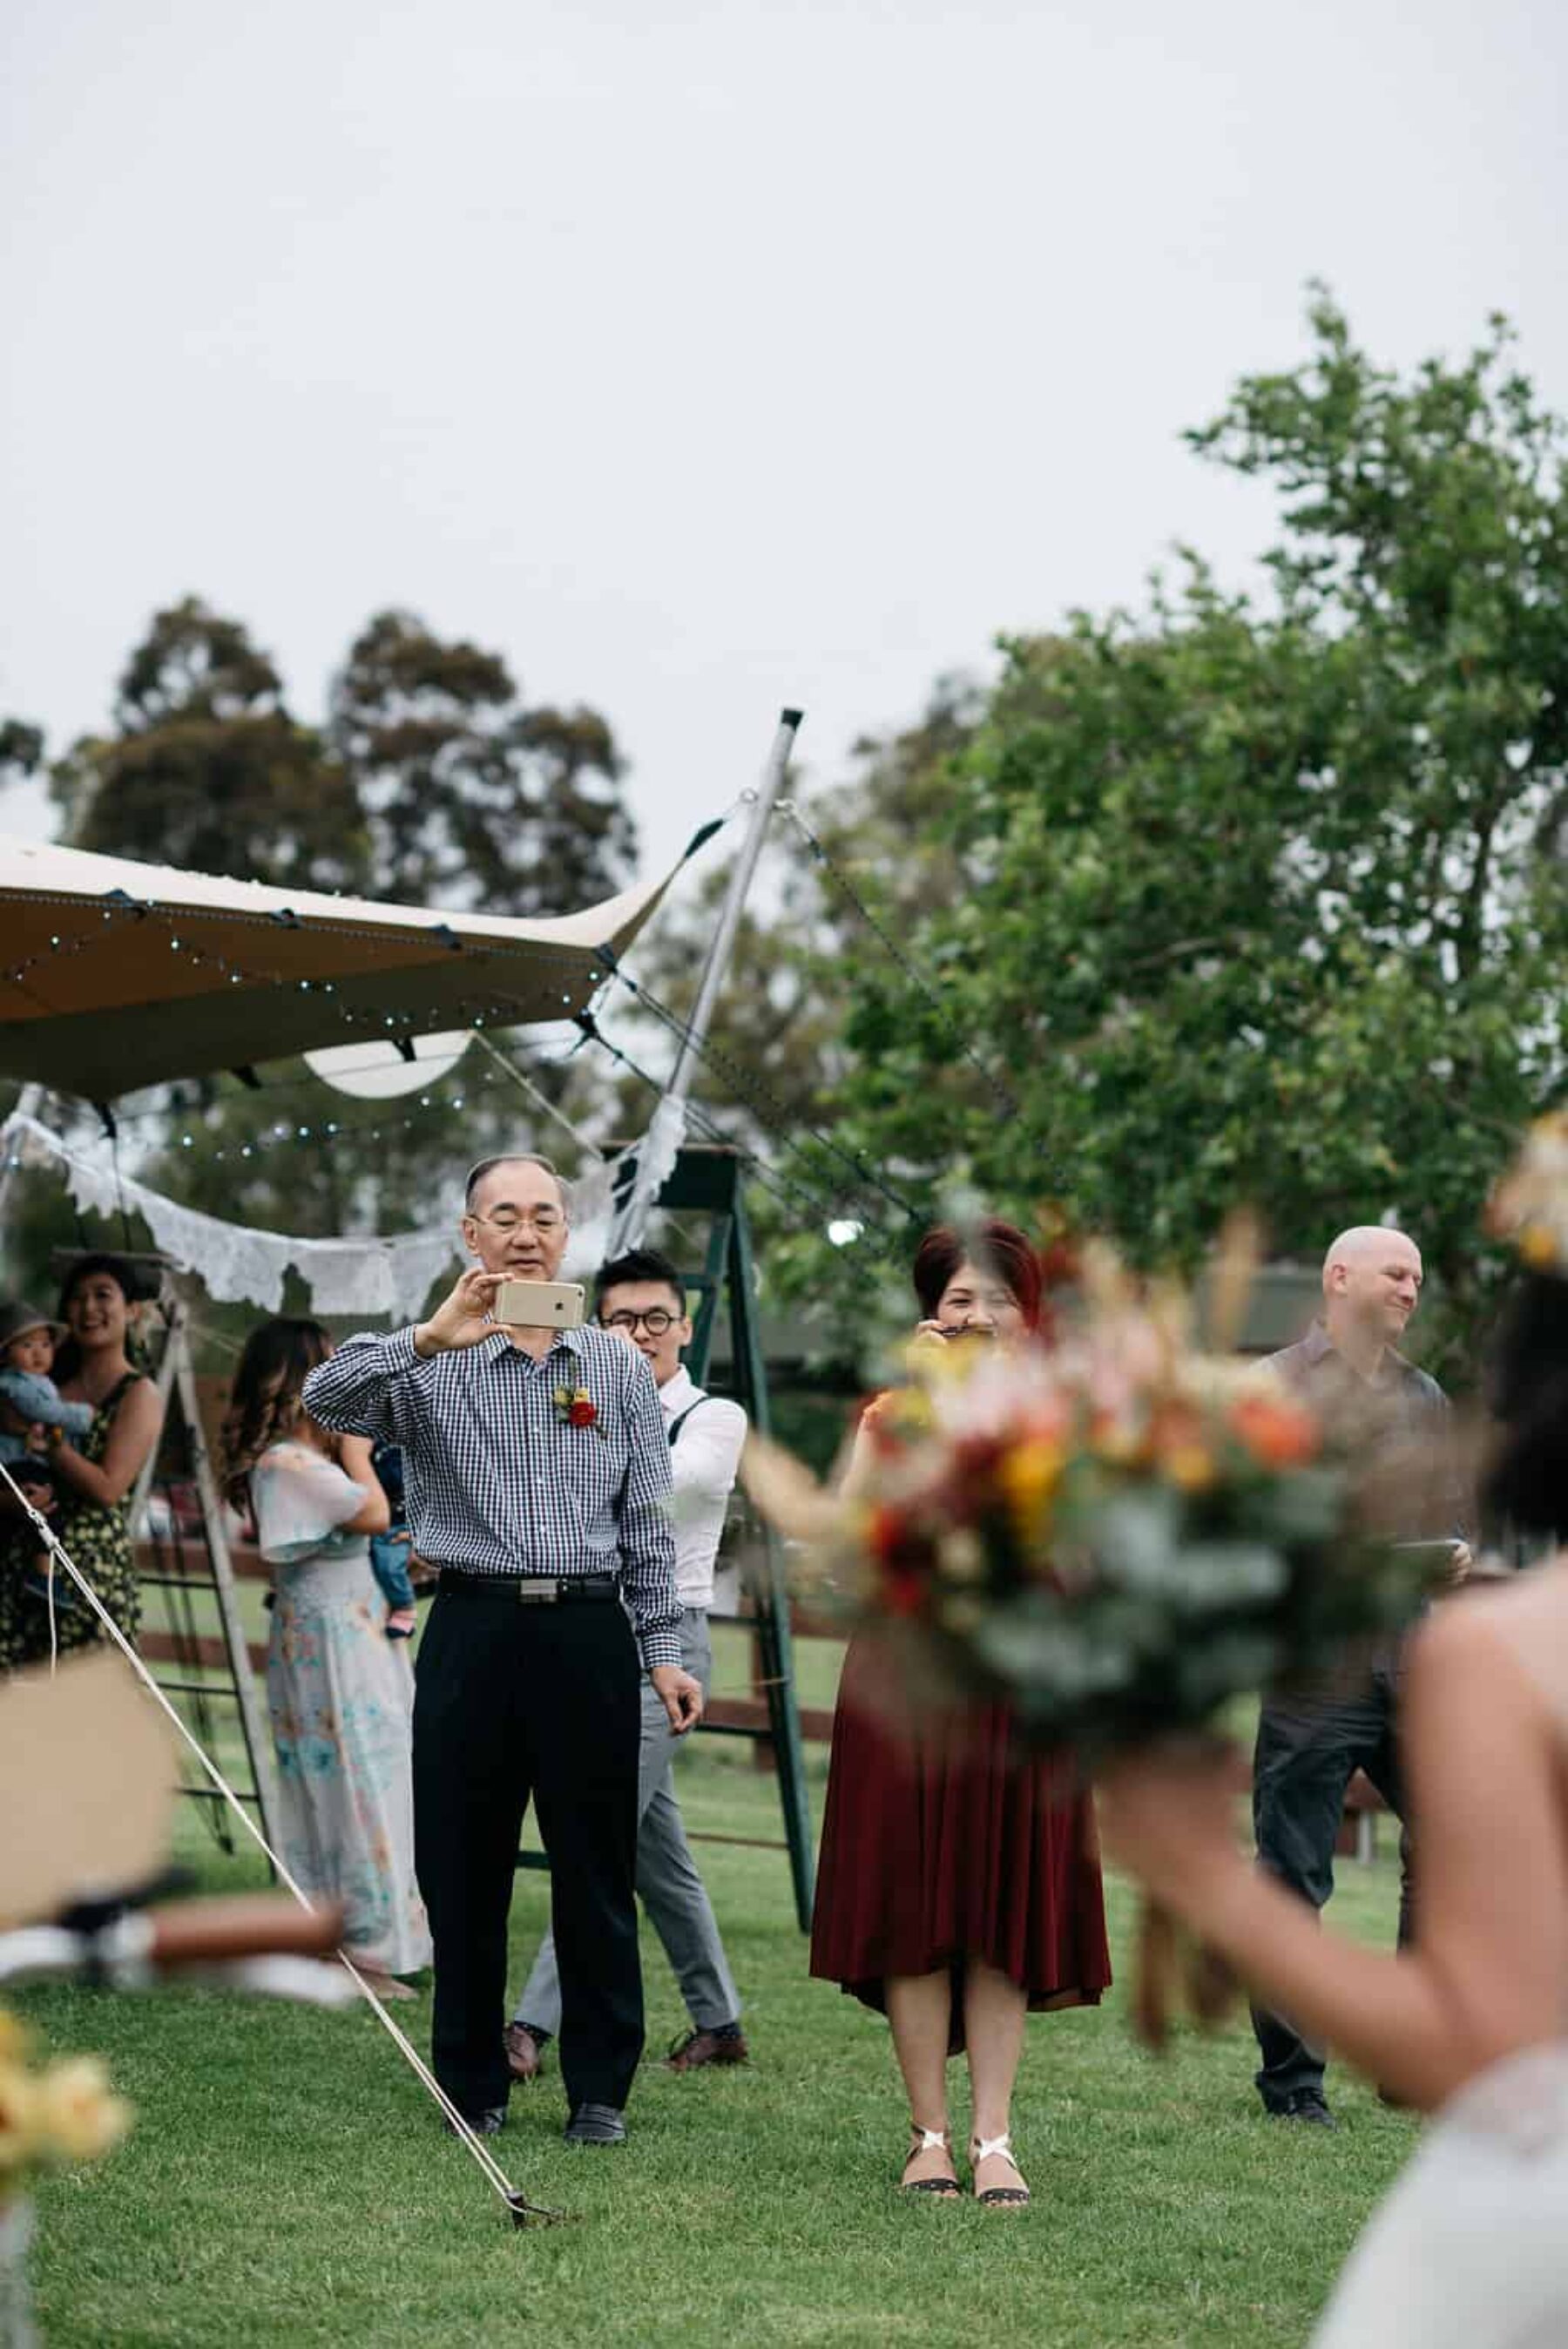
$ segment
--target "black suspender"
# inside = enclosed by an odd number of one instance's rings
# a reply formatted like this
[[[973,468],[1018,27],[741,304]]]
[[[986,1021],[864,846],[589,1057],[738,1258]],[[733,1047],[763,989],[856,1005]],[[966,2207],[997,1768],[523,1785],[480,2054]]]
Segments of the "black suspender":
[[[670,1423],[668,1433],[669,1446],[674,1449],[682,1430],[694,1413],[712,1398],[705,1392],[701,1394]]]

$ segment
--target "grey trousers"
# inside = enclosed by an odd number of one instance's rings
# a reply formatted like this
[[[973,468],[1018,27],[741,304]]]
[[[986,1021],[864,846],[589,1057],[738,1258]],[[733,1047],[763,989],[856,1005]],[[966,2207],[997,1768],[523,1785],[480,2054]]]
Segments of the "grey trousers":
[[[643,1683],[635,1886],[660,1938],[695,2027],[707,2030],[738,2020],[740,2005],[709,1899],[691,1855],[673,1785],[673,1761],[678,1744],[659,1696],[645,1679]],[[515,2020],[556,2035],[561,2026],[561,1992],[552,1931],[542,1942],[516,2010]],[[680,1629],[683,1666],[708,1690],[713,1667],[707,1611],[688,1608],[683,1614]]]

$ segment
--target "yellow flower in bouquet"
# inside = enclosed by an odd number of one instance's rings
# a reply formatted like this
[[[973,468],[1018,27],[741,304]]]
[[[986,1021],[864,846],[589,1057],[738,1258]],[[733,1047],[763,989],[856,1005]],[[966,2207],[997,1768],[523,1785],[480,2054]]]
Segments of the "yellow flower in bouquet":
[[[40,2134],[57,2158],[72,2164],[99,2159],[123,2139],[130,2124],[130,2107],[111,2090],[106,2066],[95,2056],[79,2056],[55,2063],[44,2072],[36,2085],[36,2106]]]
[[[27,2063],[29,2035],[9,2013],[0,2008],[0,2198],[19,2192],[46,2168],[99,2159],[123,2138],[131,2122],[130,2107],[112,2091],[105,2066],[92,2055],[64,2058],[37,2069]]]
[[[1044,1433],[1028,1433],[998,1462],[997,1481],[1010,1506],[1020,1537],[1027,1544],[1044,1537],[1049,1529],[1052,1501],[1059,1486],[1066,1458],[1059,1443]]]
[[[1568,1110],[1559,1110],[1539,1118],[1530,1129],[1517,1158],[1494,1187],[1488,1206],[1485,1223],[1493,1236],[1510,1241],[1528,1268],[1536,1273],[1568,1273]]]
[[[14,2187],[20,2175],[35,2164],[37,2145],[36,2087],[32,2076],[16,2062],[0,2057],[0,2199]]]

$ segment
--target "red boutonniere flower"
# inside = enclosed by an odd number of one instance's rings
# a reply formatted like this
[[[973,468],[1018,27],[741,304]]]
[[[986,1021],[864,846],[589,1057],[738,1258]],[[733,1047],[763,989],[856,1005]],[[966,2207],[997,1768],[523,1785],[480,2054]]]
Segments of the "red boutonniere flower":
[[[596,1427],[598,1421],[597,1406],[586,1389],[561,1386],[554,1391],[553,1401],[557,1415],[561,1420],[573,1428],[585,1429]]]

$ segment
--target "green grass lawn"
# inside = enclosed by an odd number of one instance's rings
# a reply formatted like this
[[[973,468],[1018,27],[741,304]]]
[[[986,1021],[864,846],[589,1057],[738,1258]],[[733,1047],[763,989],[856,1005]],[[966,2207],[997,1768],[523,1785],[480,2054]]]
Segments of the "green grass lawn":
[[[903,2202],[894,2191],[905,2123],[885,2027],[829,1986],[808,1981],[782,1853],[717,1843],[700,1849],[748,2009],[749,2068],[674,2077],[653,2061],[684,2019],[660,1950],[645,1936],[650,2054],[630,2107],[631,2143],[613,2151],[566,2148],[557,2075],[516,2094],[498,2151],[515,2183],[574,2214],[571,2225],[520,2234],[368,2013],[326,2014],[194,1990],[128,1997],[49,1985],[15,1997],[55,2051],[99,2050],[139,2112],[132,2137],[107,2162],[46,2184],[34,2266],[45,2335],[53,2349],[131,2344],[532,2343],[731,2344],[1035,2344],[1035,2349],[1300,2344],[1357,2229],[1409,2149],[1415,2127],[1344,2075],[1331,2075],[1339,2134],[1270,2126],[1257,2113],[1245,2017],[1155,2062],[1130,2038],[1123,1981],[1100,2010],[1032,2020],[1016,2108],[1016,2137],[1036,2199],[1020,2215]],[[688,1824],[727,1836],[778,1833],[774,1788],[734,1743],[703,1740],[682,1766]],[[1336,1921],[1380,1942],[1392,1939],[1392,1851],[1370,1869],[1344,1864]],[[181,1847],[214,1890],[261,1881],[260,1866],[216,1854],[189,1806]],[[522,1872],[513,1912],[514,1980],[545,1922],[546,1879]],[[1127,1949],[1132,1901],[1113,1887],[1113,1946]],[[423,2041],[428,2002],[398,2010]],[[812,1797],[820,1816],[823,1755],[814,1749]],[[954,2127],[968,2117],[954,2068]]]

